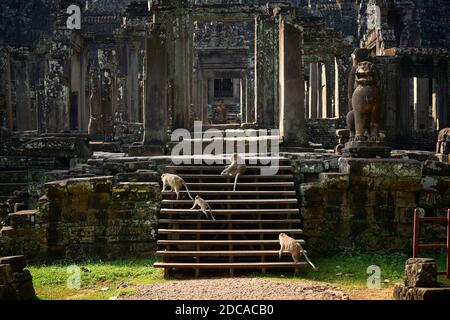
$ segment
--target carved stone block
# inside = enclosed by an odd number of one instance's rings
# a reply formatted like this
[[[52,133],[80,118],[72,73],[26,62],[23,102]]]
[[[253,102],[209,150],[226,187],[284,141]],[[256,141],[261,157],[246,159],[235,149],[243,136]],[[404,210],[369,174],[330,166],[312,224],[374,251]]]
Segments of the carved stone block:
[[[405,271],[404,284],[408,287],[435,287],[437,284],[437,267],[435,259],[421,258],[412,258],[407,260],[405,267]]]

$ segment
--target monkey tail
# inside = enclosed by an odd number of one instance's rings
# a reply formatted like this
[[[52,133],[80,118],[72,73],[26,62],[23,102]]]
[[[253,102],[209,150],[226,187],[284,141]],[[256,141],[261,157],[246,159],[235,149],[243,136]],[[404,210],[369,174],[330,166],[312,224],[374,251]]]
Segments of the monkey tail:
[[[305,259],[316,272],[319,269],[311,262],[306,253],[306,251],[303,251],[303,256],[304,254]]]
[[[187,191],[189,197],[193,202],[194,200],[194,199],[190,193],[190,192],[186,183],[184,181],[184,185]]]
[[[216,220],[213,215],[210,205],[208,203],[208,208],[210,216],[211,216],[212,220]]]
[[[240,174],[238,172],[235,177],[233,191],[236,191],[237,183],[238,178]]]

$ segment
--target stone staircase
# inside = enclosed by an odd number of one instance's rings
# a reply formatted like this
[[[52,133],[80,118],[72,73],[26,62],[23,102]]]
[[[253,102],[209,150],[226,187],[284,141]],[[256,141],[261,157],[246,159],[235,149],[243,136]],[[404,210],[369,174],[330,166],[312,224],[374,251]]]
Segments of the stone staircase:
[[[165,268],[165,277],[174,272],[181,273],[193,273],[197,278],[201,273],[228,272],[232,277],[236,269],[258,270],[264,272],[268,269],[289,269],[296,270],[307,265],[304,262],[295,264],[287,252],[280,260],[278,256],[279,245],[278,234],[284,232],[297,239],[302,235],[300,215],[289,159],[278,158],[280,166],[277,175],[261,175],[261,165],[248,165],[246,174],[239,178],[237,191],[232,191],[234,178],[221,176],[220,172],[224,169],[224,165],[193,165],[167,166],[165,172],[174,173],[184,178],[193,196],[199,195],[210,203],[215,220],[209,220],[197,209],[191,210],[193,202],[188,198],[186,190],[181,193],[180,200],[176,200],[175,192],[164,192],[159,219],[158,244],[157,256],[162,257],[162,262],[155,263],[155,267]]]

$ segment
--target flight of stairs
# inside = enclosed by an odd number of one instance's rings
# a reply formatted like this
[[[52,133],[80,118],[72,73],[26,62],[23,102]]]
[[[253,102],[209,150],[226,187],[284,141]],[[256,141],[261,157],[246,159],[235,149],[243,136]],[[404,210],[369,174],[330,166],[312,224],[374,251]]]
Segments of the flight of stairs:
[[[157,256],[162,257],[162,262],[158,262],[153,266],[164,268],[166,277],[174,272],[181,273],[192,273],[197,277],[202,273],[228,273],[233,277],[235,269],[245,269],[264,272],[268,269],[280,269],[285,268],[296,270],[307,265],[303,262],[295,264],[287,252],[279,260],[278,253],[279,247],[278,234],[284,232],[298,240],[301,235],[299,209],[289,159],[279,158],[281,168],[276,175],[260,175],[261,165],[247,165],[247,173],[239,178],[237,190],[233,192],[233,177],[220,176],[220,172],[224,169],[224,165],[192,165],[166,166],[165,172],[177,174],[185,179],[193,197],[199,195],[209,203],[216,221],[208,220],[199,209],[190,210],[193,204],[185,191],[181,192],[180,200],[176,200],[176,195],[172,192],[164,192],[159,219],[158,244]]]

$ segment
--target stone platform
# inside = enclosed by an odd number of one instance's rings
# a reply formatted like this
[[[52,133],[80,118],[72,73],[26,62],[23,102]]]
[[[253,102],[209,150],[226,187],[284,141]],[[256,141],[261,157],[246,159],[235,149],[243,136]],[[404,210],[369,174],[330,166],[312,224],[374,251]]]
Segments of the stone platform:
[[[431,288],[415,287],[408,287],[403,284],[397,284],[394,289],[394,298],[397,300],[450,300],[450,287],[442,283],[438,283],[436,287]]]
[[[374,158],[378,157],[383,158],[389,158],[391,154],[391,149],[388,145],[383,142],[354,141],[350,142],[347,142],[342,150],[342,154],[344,157],[363,158]]]
[[[405,270],[404,282],[395,286],[393,295],[396,300],[450,300],[450,285],[437,282],[437,267],[435,259],[425,258],[411,258],[406,261]]]

